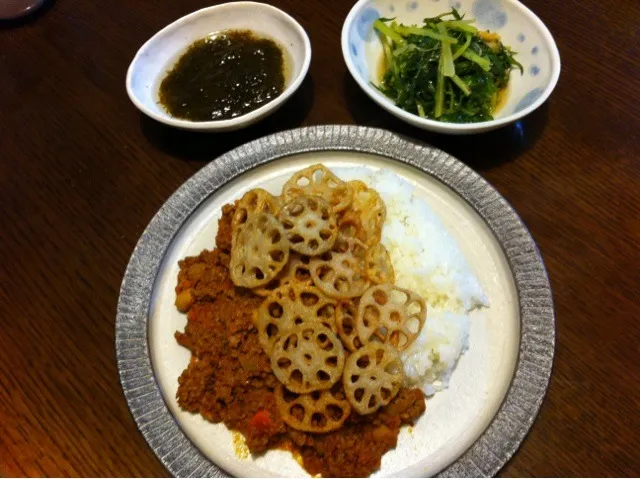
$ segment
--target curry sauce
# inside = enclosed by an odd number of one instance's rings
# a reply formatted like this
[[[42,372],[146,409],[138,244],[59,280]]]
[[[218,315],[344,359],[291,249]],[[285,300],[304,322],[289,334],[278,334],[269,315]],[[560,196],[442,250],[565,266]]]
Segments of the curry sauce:
[[[185,331],[176,333],[177,342],[191,351],[191,361],[180,377],[177,395],[178,404],[184,410],[201,415],[210,422],[223,423],[230,429],[243,435],[250,454],[260,454],[272,449],[290,450],[309,474],[327,477],[349,477],[368,476],[380,467],[382,455],[395,447],[402,424],[410,425],[425,412],[424,394],[418,389],[401,388],[397,396],[386,406],[373,413],[362,416],[353,411],[340,429],[325,434],[316,434],[293,429],[284,422],[276,402],[274,391],[279,383],[272,370],[269,358],[261,346],[252,315],[264,300],[250,290],[234,286],[229,275],[232,223],[234,205],[224,205],[216,239],[216,249],[181,260],[176,291],[178,298],[187,291],[191,291]],[[243,443],[240,453],[244,458],[246,452]]]

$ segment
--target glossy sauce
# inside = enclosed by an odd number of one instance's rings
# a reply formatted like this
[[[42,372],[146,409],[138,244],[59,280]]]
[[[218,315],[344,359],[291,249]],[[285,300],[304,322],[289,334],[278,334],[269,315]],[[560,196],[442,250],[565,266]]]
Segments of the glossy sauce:
[[[273,40],[258,37],[248,30],[226,30],[197,41],[190,46],[164,78],[159,89],[159,101],[168,113],[175,117],[195,121],[208,121],[234,118],[252,111],[273,100],[283,92],[285,85],[285,68],[283,51]]]
[[[497,92],[496,96],[496,100],[494,106],[492,110],[492,114],[494,115],[504,107],[507,102],[509,94],[510,88],[510,83],[509,83]]]

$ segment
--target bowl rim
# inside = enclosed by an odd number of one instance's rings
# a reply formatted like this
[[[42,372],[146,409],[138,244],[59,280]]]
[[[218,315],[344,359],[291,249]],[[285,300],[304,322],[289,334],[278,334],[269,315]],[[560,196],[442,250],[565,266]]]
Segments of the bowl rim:
[[[283,10],[265,3],[249,1],[237,1],[224,3],[200,9],[179,18],[158,31],[141,46],[136,53],[128,68],[126,78],[126,90],[131,101],[140,111],[157,121],[178,128],[194,130],[227,130],[250,124],[275,110],[291,96],[299,87],[306,76],[310,65],[311,57],[311,44],[307,33],[297,20]],[[151,43],[171,29],[178,28],[196,17],[211,15],[216,11],[228,8],[245,8],[247,7],[257,7],[269,11],[272,15],[279,16],[289,23],[299,35],[303,43],[304,55],[300,71],[295,78],[278,97],[258,108],[232,119],[204,121],[199,122],[175,118],[167,114],[160,114],[147,107],[136,95],[132,86],[133,76],[140,58],[145,54]]]
[[[341,46],[344,60],[351,75],[365,93],[379,105],[397,117],[414,125],[419,125],[429,130],[441,132],[469,133],[476,130],[483,131],[494,129],[519,120],[538,108],[548,99],[558,82],[561,70],[561,60],[557,45],[550,31],[541,19],[530,9],[518,0],[501,0],[510,3],[523,12],[540,31],[551,55],[551,76],[545,88],[538,98],[528,107],[504,117],[488,121],[473,123],[453,123],[427,119],[406,111],[399,107],[390,99],[377,92],[370,84],[364,82],[359,76],[349,50],[349,34],[352,25],[357,15],[365,5],[369,4],[373,0],[358,0],[350,10],[343,24],[341,35]]]

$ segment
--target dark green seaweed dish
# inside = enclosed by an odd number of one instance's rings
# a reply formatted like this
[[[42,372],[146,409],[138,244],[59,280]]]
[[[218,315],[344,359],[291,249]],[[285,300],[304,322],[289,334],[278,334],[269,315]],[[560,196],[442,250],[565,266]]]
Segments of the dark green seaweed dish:
[[[455,8],[451,11],[432,18],[425,18],[422,27],[397,24],[394,19],[380,18],[374,22],[374,27],[381,35],[384,51],[384,72],[381,84],[376,87],[403,109],[424,118],[455,123],[470,123],[492,120],[501,96],[508,86],[510,71],[516,68],[522,73],[522,65],[514,59],[515,52],[501,43],[499,35],[486,31],[480,31],[472,25],[474,20],[463,18]]]
[[[206,121],[230,119],[252,111],[273,100],[283,92],[285,84],[285,68],[282,49],[272,40],[256,37],[250,30],[226,30],[195,42],[187,49],[161,83],[159,91],[160,104],[174,117],[196,121]]]

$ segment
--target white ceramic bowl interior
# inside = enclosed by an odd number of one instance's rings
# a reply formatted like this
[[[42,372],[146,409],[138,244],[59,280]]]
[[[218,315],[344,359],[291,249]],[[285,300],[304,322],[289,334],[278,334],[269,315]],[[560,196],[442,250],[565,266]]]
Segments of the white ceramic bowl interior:
[[[456,134],[477,133],[494,129],[523,117],[541,105],[550,95],[558,80],[560,72],[560,59],[557,47],[550,32],[538,17],[525,6],[516,0],[360,0],[353,7],[344,24],[342,32],[342,48],[345,61],[351,74],[365,92],[375,101],[394,115],[418,127],[438,132]],[[476,20],[475,26],[483,30],[490,30],[499,34],[504,44],[518,52],[516,59],[525,67],[523,76],[519,71],[512,71],[506,101],[492,121],[468,124],[453,124],[424,119],[401,109],[371,85],[379,83],[379,66],[383,54],[381,42],[372,25],[374,20],[380,17],[395,18],[400,23],[420,25],[425,17],[432,17],[448,11],[454,6],[460,13]]]
[[[242,128],[258,121],[274,111],[284,103],[301,84],[308,70],[311,57],[311,48],[309,38],[299,23],[286,13],[267,4],[252,2],[232,2],[203,9],[183,17],[161,30],[142,46],[129,67],[126,82],[127,91],[132,101],[142,112],[159,121],[172,126],[187,129],[215,131],[226,131]],[[162,80],[178,59],[191,44],[211,34],[226,29],[249,29],[259,36],[267,37],[275,41],[283,50],[285,57],[286,82],[284,91],[279,97],[255,110],[233,119],[202,122],[194,122],[175,118],[169,115],[158,102],[158,88]]]

